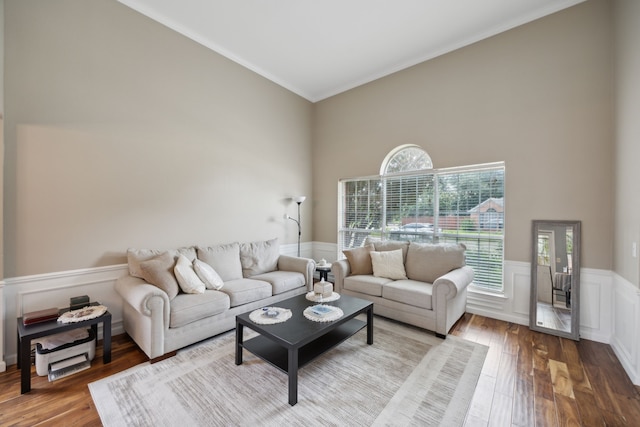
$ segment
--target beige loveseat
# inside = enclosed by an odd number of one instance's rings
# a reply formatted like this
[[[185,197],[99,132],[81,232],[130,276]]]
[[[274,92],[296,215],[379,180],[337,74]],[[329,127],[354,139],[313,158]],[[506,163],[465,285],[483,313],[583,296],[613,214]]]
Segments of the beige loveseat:
[[[452,326],[464,313],[466,308],[467,286],[472,282],[474,275],[472,268],[465,265],[465,246],[455,244],[423,244],[394,241],[367,241],[364,246],[344,251],[346,258],[332,263],[332,270],[335,280],[335,288],[337,292],[369,300],[374,303],[374,313],[433,331],[440,337],[444,339]]]
[[[315,262],[310,259],[280,255],[277,239],[259,242],[187,247],[168,251],[131,249],[127,251],[129,274],[117,280],[115,287],[123,300],[124,329],[151,360],[158,358],[186,346],[235,328],[235,315],[262,307],[272,305],[281,300],[312,290]]]

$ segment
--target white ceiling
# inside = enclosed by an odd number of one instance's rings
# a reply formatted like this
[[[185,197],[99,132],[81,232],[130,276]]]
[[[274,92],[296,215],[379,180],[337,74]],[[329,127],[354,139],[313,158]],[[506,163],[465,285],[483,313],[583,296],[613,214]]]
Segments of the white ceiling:
[[[180,0],[117,0],[122,3],[213,50],[303,97],[314,102],[328,97],[531,21],[574,5],[585,0]]]

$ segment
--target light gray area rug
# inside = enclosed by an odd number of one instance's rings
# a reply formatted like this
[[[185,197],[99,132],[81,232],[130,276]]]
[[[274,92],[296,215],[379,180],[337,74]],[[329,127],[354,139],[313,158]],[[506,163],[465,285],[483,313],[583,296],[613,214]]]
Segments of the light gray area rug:
[[[291,425],[362,426],[412,425],[419,426],[459,426],[463,424],[488,348],[453,336],[442,340],[423,330],[376,317],[374,321],[374,345],[366,345],[366,331],[363,330],[299,371],[298,402],[294,407],[288,404],[288,383],[286,374],[245,351],[243,365],[235,366],[235,332],[227,333],[181,351],[176,356],[154,364],[145,363],[88,385],[104,426],[287,426]],[[246,337],[254,334],[246,329]]]

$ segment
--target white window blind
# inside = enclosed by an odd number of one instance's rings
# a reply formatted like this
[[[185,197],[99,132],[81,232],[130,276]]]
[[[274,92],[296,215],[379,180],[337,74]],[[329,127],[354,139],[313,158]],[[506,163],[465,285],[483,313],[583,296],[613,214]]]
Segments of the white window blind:
[[[361,246],[368,236],[391,240],[406,240],[420,242],[463,243],[466,247],[467,264],[474,268],[475,276],[474,283],[490,290],[501,291],[503,279],[504,203],[504,163],[442,170],[429,170],[389,176],[365,177],[340,181],[339,224],[339,250]]]

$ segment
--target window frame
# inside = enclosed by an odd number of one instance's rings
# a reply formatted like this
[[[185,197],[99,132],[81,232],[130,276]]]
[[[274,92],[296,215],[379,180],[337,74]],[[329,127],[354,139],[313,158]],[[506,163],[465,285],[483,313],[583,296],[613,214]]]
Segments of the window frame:
[[[389,230],[387,190],[389,181],[431,175],[434,185],[432,207],[433,230],[430,241],[428,236],[416,234],[416,241],[425,242],[459,242],[463,241],[476,243],[478,250],[467,248],[468,256],[479,255],[474,262],[481,262],[485,255],[490,262],[484,265],[481,274],[492,274],[491,279],[487,278],[484,285],[481,280],[474,280],[475,287],[480,290],[498,294],[504,292],[504,244],[505,230],[504,226],[505,212],[504,202],[505,172],[505,166],[504,161],[484,164],[440,169],[428,169],[382,175],[348,178],[339,180],[338,209],[338,253],[342,255],[342,250],[361,245],[368,236],[389,240],[394,230]],[[443,194],[439,188],[441,177],[449,175],[495,171],[502,173],[502,206],[501,221],[496,229],[488,233],[479,222],[476,229],[466,233],[461,231],[462,227],[458,221],[454,233],[444,232],[440,226],[442,219],[440,215],[440,196]],[[381,199],[379,207],[369,205],[367,214],[368,224],[372,223],[371,218],[377,213],[378,227],[359,226],[355,228],[345,227],[344,218],[347,214],[345,210],[346,198],[345,190],[347,184],[355,182],[363,182],[374,183],[378,186],[376,195],[380,194]],[[347,233],[351,233],[350,246],[345,245]],[[481,202],[478,206],[490,199],[497,200],[501,198],[490,197]],[[412,233],[400,234],[412,240]],[[490,252],[478,251],[483,246]],[[368,190],[366,195],[370,198],[371,194]],[[499,259],[493,256],[499,252]],[[397,238],[393,240],[406,240]],[[460,215],[456,221],[460,220]]]

